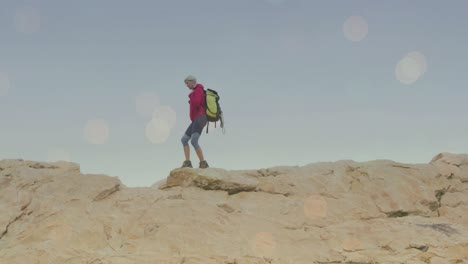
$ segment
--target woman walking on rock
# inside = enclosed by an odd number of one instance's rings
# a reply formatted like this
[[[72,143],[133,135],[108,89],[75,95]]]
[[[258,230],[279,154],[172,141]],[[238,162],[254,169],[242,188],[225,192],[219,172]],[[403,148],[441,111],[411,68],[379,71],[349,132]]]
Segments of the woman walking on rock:
[[[182,167],[193,167],[190,160],[190,154],[189,139],[192,146],[193,146],[200,161],[199,168],[207,168],[209,167],[207,162],[204,158],[202,150],[198,143],[200,137],[203,129],[206,125],[208,121],[205,111],[205,98],[204,85],[197,83],[197,79],[193,76],[189,75],[184,81],[186,85],[191,91],[189,95],[190,115],[191,123],[186,130],[185,133],[181,139],[183,145],[185,157]]]

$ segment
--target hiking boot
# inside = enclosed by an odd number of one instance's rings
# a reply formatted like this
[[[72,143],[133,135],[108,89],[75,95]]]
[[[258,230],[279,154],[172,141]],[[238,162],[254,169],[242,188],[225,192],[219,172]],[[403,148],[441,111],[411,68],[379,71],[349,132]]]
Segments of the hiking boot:
[[[193,167],[190,160],[187,160],[183,162],[182,168],[187,167],[192,168]]]
[[[205,161],[201,161],[199,165],[199,168],[208,168],[209,166],[207,162]]]

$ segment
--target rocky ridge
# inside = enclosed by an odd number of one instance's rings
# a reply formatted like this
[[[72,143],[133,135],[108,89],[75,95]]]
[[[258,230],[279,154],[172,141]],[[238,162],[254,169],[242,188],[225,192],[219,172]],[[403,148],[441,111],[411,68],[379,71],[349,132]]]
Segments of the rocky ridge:
[[[293,167],[281,166],[256,170],[230,171],[218,168],[200,169],[179,168],[171,171],[165,183],[143,188],[128,188],[116,177],[81,173],[78,164],[65,162],[50,163],[19,160],[0,160],[0,263],[175,263],[220,263],[229,264],[270,263],[275,264],[304,263],[468,263],[468,154],[439,153],[428,164],[405,164],[388,160],[323,162]]]

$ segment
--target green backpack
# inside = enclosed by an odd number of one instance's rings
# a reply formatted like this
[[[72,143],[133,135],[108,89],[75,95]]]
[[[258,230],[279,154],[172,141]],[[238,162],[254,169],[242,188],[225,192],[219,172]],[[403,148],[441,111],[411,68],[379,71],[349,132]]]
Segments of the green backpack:
[[[225,133],[223,116],[223,112],[222,111],[219,103],[220,97],[217,92],[217,91],[210,89],[206,89],[208,90],[204,90],[205,96],[205,112],[208,120],[206,133],[208,133],[208,130],[209,122],[215,122],[215,128],[216,126],[216,122],[220,121],[220,126],[222,129],[223,133]]]

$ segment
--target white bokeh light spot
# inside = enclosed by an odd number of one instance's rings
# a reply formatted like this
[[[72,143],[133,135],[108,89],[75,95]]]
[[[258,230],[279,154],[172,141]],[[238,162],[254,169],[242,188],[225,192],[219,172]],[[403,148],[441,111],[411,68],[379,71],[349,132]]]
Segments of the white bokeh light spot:
[[[71,161],[70,154],[69,152],[63,149],[59,148],[52,148],[54,149],[50,149],[47,154],[47,161],[50,162],[64,161],[69,162]]]
[[[169,126],[171,129],[175,126],[176,122],[176,112],[169,106],[163,105],[165,106],[159,106],[154,110],[153,117],[155,119],[162,119],[166,120],[169,124]]]
[[[416,51],[415,51],[408,53],[408,56],[414,59],[419,65],[421,70],[421,74],[423,74],[426,72],[427,68],[427,61],[425,55],[420,52]]]
[[[157,94],[152,92],[146,92],[142,93],[136,97],[136,109],[137,113],[145,117],[151,117],[155,110],[159,105],[159,98]]]
[[[274,237],[271,233],[265,232],[260,232],[255,235],[255,236],[252,242],[252,248],[256,255],[259,256],[272,256],[276,248],[276,241]]]
[[[281,36],[279,44],[283,51],[284,50],[287,54],[292,55],[294,55],[301,54],[307,50],[307,45],[306,47],[304,36],[308,35],[307,34],[306,32],[299,30],[295,30],[297,31],[289,31]]]
[[[342,244],[342,248],[346,251],[350,252],[354,251],[361,250],[363,249],[363,245],[362,241],[356,238],[351,238],[344,240]]]
[[[368,33],[368,25],[366,21],[363,17],[359,16],[351,16],[344,22],[343,27],[343,31],[346,38],[351,41],[356,42],[363,40],[367,35]]]
[[[311,219],[315,219],[327,217],[328,209],[327,203],[323,197],[319,195],[310,195],[304,202],[304,212],[305,216]]]
[[[47,238],[48,240],[65,242],[72,238],[74,232],[73,228],[66,224],[62,224],[64,225],[52,225],[48,227]]]
[[[92,144],[102,144],[106,143],[109,137],[109,126],[107,122],[105,120],[101,119],[94,119],[90,120],[86,123],[84,131],[85,137],[88,142]]]
[[[14,17],[14,24],[17,31],[23,33],[29,34],[38,32],[40,30],[41,24],[41,16],[39,10],[36,8],[28,6],[29,7],[24,7],[17,10]]]
[[[284,3],[286,0],[264,0],[271,4],[277,6],[278,6]]]
[[[170,134],[171,130],[170,124],[166,119],[160,118],[153,118],[147,123],[146,127],[145,132],[146,137],[151,143],[156,144],[164,143],[168,138]]]
[[[7,74],[3,72],[0,72],[0,96],[6,96],[8,93],[10,89],[10,82],[9,78]]]
[[[396,79],[405,84],[411,84],[415,82],[426,72],[427,68],[427,62],[425,56],[421,53],[416,51],[409,53],[400,60],[397,64],[395,70],[395,75]]]

